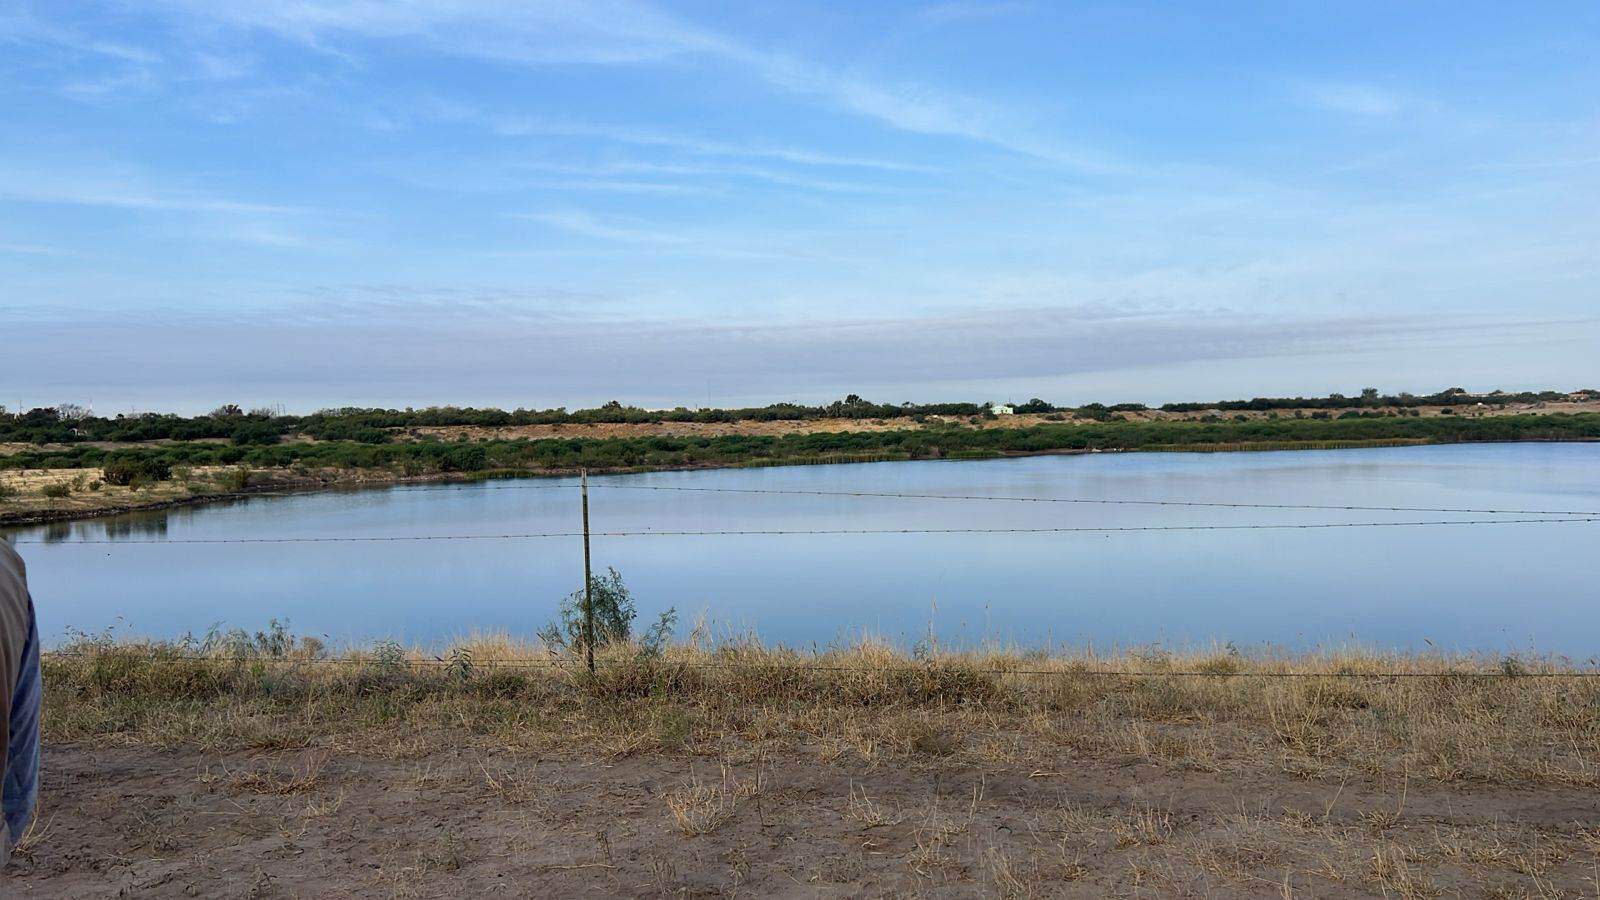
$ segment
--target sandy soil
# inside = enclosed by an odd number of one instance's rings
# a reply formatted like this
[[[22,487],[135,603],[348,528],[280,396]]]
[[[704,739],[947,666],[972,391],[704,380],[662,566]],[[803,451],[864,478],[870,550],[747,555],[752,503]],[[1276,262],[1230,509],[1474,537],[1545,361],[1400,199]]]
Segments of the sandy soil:
[[[823,761],[815,754],[734,760],[656,753],[607,758],[529,757],[471,749],[464,735],[461,748],[380,757],[322,749],[251,755],[63,744],[46,746],[41,822],[7,870],[6,897],[124,897],[819,896],[1593,896],[1600,887],[1600,794],[1587,790],[1305,780],[1272,769],[1228,776],[1134,759],[1078,759],[1068,751],[1046,769],[904,761],[878,766]]]

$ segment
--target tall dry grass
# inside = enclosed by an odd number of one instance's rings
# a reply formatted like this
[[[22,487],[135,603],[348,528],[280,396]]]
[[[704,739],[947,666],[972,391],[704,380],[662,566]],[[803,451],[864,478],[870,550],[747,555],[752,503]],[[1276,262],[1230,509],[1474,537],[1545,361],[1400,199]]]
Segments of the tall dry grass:
[[[1065,751],[1142,758],[1209,772],[1272,766],[1308,778],[1400,775],[1442,781],[1531,782],[1600,787],[1600,683],[1561,659],[1381,653],[1354,648],[1302,653],[1173,652],[1161,650],[1021,652],[996,648],[908,653],[871,639],[813,654],[736,638],[707,640],[699,628],[691,639],[654,656],[622,644],[601,649],[593,675],[575,657],[502,635],[470,635],[437,653],[388,643],[330,654],[314,641],[276,638],[210,644],[83,639],[46,657],[46,739],[193,745],[224,749],[341,744],[402,753],[424,753],[441,742],[473,742],[528,749],[572,748],[617,755],[645,751],[717,752],[786,748],[827,758],[1005,760],[1047,767]]]

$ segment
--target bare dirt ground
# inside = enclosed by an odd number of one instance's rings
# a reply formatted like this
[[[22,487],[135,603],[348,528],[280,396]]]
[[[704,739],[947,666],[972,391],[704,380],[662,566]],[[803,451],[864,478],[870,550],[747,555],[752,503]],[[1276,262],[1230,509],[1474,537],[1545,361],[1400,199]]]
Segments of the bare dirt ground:
[[[1066,752],[1046,768],[939,763],[867,765],[796,755],[724,760],[684,754],[526,756],[461,749],[390,758],[315,749],[276,754],[220,753],[65,743],[46,747],[41,823],[7,872],[7,897],[393,897],[546,896],[936,896],[1593,897],[1600,888],[1600,794],[1592,790],[1304,780],[1270,769],[1225,775],[1128,759],[1083,759]]]

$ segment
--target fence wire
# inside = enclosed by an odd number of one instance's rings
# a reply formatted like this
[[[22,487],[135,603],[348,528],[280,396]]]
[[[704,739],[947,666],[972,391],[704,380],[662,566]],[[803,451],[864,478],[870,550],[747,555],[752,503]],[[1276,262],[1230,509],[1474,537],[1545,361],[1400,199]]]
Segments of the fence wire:
[[[765,495],[804,495],[808,496],[970,501],[1245,509],[1438,513],[1490,515],[1559,516],[1600,516],[1600,510],[1565,510],[1327,504],[1291,504],[1232,501],[1204,501],[1161,499],[1117,498],[1039,497],[1000,495],[937,494],[906,492],[672,486],[591,482],[590,490],[622,490]],[[557,490],[578,490],[580,485],[572,483],[528,484],[504,484],[482,480],[455,484],[330,485],[320,488],[246,492],[247,497],[295,496],[324,490],[351,491],[384,489],[397,493]]]
[[[1389,522],[1279,523],[1111,526],[924,528],[799,529],[635,530],[589,531],[590,537],[671,537],[936,534],[1049,534],[1301,530],[1362,528],[1470,526],[1528,524],[1567,524],[1600,522],[1600,517],[1550,517],[1511,519],[1435,520]],[[519,540],[584,537],[583,531],[476,534],[221,538],[86,538],[69,540],[23,539],[13,543],[65,545],[190,544],[277,544],[378,542]]]

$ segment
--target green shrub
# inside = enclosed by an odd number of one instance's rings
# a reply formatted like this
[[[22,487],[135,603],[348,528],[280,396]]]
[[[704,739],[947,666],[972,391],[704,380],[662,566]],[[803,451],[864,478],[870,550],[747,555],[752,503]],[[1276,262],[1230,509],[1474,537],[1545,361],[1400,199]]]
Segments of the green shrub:
[[[613,643],[625,643],[632,638],[632,625],[638,614],[632,596],[616,569],[608,568],[607,574],[590,578],[591,598],[595,628],[595,645],[602,646]],[[576,650],[585,646],[584,591],[577,590],[564,599],[559,606],[560,621],[551,623],[538,633],[542,641],[552,649],[570,648]],[[670,638],[676,623],[676,609],[670,608],[638,639],[642,649],[647,656],[657,656]]]
[[[112,455],[106,458],[102,466],[102,476],[106,483],[119,486],[135,486],[150,482],[169,480],[172,476],[172,463],[163,457],[124,453]]]
[[[254,422],[241,425],[234,429],[230,435],[231,442],[237,446],[264,446],[277,444],[281,436],[275,427],[267,423]]]
[[[54,482],[44,486],[42,490],[43,495],[48,498],[55,499],[65,498],[71,495],[71,485],[66,482]]]

